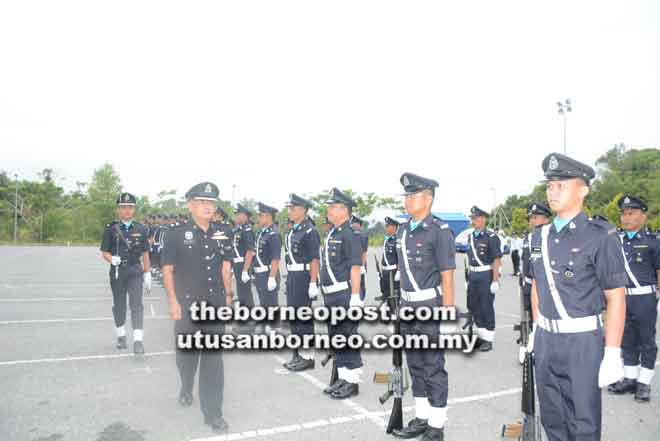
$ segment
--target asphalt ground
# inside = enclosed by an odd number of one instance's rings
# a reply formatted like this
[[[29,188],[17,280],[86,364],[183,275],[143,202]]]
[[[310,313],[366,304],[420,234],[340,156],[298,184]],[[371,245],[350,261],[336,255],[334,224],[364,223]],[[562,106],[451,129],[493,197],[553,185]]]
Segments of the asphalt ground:
[[[374,372],[390,368],[391,354],[386,351],[363,351],[364,371],[359,395],[350,400],[332,401],[321,392],[330,377],[330,365],[321,368],[318,353],[316,369],[300,374],[286,372],[280,364],[291,356],[288,352],[228,352],[224,354],[225,376],[224,413],[230,427],[226,435],[215,435],[204,425],[196,397],[193,407],[181,408],[178,404],[179,378],[174,361],[173,326],[169,318],[164,290],[155,283],[152,294],[144,299],[146,358],[136,359],[130,352],[116,350],[107,264],[102,261],[96,247],[24,247],[0,246],[0,440],[39,441],[88,440],[92,441],[275,440],[392,440],[384,431],[392,401],[380,406],[378,399],[386,387],[371,383]],[[520,368],[515,333],[512,328],[519,315],[517,286],[506,256],[503,286],[496,298],[497,332],[494,351],[467,356],[453,351],[446,356],[449,376],[449,419],[444,433],[447,440],[476,441],[499,440],[502,424],[520,420]],[[613,397],[603,392],[603,440],[657,441],[660,437],[660,379],[654,378],[651,403],[636,404],[630,395]],[[465,305],[465,291],[462,278],[463,257],[459,255],[456,289],[458,305]],[[379,294],[375,269],[370,266],[367,278],[368,303]],[[404,400],[406,419],[415,413],[409,390]],[[361,326],[365,334],[385,331],[382,325]],[[280,292],[280,305],[285,303],[284,293]],[[131,333],[128,319],[129,345]]]

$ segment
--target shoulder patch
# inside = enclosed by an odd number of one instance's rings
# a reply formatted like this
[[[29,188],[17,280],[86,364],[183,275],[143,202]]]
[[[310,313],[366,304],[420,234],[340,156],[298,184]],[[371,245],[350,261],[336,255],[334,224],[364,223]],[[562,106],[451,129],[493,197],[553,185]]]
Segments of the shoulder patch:
[[[310,232],[314,229],[310,228],[306,230],[306,234],[310,233]]]
[[[448,229],[449,227],[449,225],[447,224],[441,224],[440,227],[441,230]]]

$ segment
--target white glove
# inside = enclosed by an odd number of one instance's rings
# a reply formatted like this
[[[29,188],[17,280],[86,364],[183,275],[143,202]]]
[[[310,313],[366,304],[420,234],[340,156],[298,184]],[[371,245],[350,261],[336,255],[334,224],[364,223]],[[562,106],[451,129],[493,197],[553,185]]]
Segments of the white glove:
[[[657,309],[659,315],[660,313],[660,301],[657,301]]]
[[[537,328],[537,324],[535,323],[534,322],[532,330],[528,337],[528,343],[526,347],[526,351],[529,353],[533,353],[534,347],[534,343],[535,333]]]
[[[151,292],[152,284],[152,276],[150,272],[146,272],[144,273],[143,274],[143,289],[144,293],[148,294]]]
[[[274,277],[269,277],[267,283],[267,287],[268,291],[272,291],[276,289],[277,287],[277,283]]]
[[[111,258],[111,265],[116,266],[120,265],[121,261],[121,258],[122,257],[113,255]]]
[[[319,289],[316,283],[310,283],[309,286],[308,290],[308,294],[309,298],[313,300],[316,299],[319,293]]]
[[[600,388],[607,386],[619,380],[624,376],[623,361],[621,357],[621,351],[620,347],[613,347],[605,347],[604,356],[599,369],[598,380],[598,384]]]
[[[490,287],[490,291],[492,294],[496,294],[500,288],[500,283],[496,281],[495,281],[491,283]]]
[[[349,307],[363,307],[365,302],[360,299],[360,295],[359,293],[357,294],[351,294],[349,305]]]
[[[241,274],[241,279],[243,283],[248,283],[250,281],[250,277],[248,273],[244,271]]]
[[[399,282],[400,280],[400,272],[397,270],[394,276],[394,280],[395,282]]]

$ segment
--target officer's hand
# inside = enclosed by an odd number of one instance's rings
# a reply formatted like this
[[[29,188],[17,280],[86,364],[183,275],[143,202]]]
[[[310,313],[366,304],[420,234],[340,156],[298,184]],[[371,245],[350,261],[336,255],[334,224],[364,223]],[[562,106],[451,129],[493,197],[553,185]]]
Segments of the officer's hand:
[[[121,261],[121,257],[119,256],[113,255],[111,258],[111,265],[116,266],[120,265]]]
[[[267,283],[267,287],[268,291],[272,291],[276,289],[277,287],[277,283],[274,277],[269,277]]]
[[[349,307],[363,307],[364,305],[364,301],[360,299],[360,295],[361,294],[357,293],[355,294],[351,294],[349,305]]]
[[[621,347],[612,347],[610,346],[605,348],[604,356],[599,369],[598,382],[600,388],[607,386],[619,380],[624,376],[623,361],[621,357]]]
[[[152,276],[150,272],[147,272],[143,273],[143,292],[148,295],[151,291],[152,285]]]
[[[169,305],[169,309],[170,317],[174,320],[181,320],[182,316],[181,308],[179,303],[176,301],[172,302],[171,301]]]
[[[241,279],[243,283],[248,283],[250,281],[250,277],[248,273],[244,271],[241,274]]]
[[[399,282],[400,280],[400,272],[397,270],[394,276],[394,280],[395,282]]]
[[[310,283],[309,286],[308,291],[308,295],[310,299],[315,300],[319,294],[319,289],[316,283]]]
[[[500,283],[497,281],[495,281],[491,283],[490,287],[490,291],[492,294],[496,294],[500,288]]]

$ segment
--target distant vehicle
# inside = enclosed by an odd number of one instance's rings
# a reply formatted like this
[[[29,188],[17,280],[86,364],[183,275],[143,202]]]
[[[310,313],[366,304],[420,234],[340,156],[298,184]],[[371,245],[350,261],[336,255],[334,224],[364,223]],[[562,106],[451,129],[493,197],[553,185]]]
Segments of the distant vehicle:
[[[469,247],[468,240],[469,235],[475,230],[470,227],[460,233],[460,234],[456,236],[455,240],[456,252],[462,253],[466,253]],[[498,235],[500,241],[503,245],[503,251],[502,251],[504,255],[510,254],[510,246],[502,235]]]

